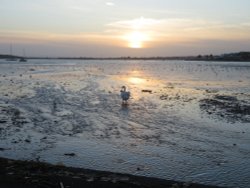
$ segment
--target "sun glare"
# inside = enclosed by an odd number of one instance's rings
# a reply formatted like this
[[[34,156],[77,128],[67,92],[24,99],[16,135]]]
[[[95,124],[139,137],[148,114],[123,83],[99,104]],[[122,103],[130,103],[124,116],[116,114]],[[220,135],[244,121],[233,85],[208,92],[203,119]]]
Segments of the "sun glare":
[[[145,79],[134,77],[130,77],[129,80],[130,83],[135,84],[143,84],[145,81]]]
[[[131,33],[126,36],[125,38],[128,42],[128,46],[131,48],[142,48],[144,47],[144,43],[147,39],[149,37],[145,36],[147,35],[143,33],[138,31],[135,31]]]

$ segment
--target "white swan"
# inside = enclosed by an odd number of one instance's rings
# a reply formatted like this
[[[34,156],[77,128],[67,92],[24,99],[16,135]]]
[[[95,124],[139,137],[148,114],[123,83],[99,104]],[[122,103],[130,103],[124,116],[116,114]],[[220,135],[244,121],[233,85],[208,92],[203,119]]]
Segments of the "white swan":
[[[130,92],[128,91],[126,91],[126,87],[124,86],[122,86],[122,90],[120,91],[121,93],[121,97],[123,101],[122,103],[124,104],[125,103],[126,104],[128,99],[130,98]]]

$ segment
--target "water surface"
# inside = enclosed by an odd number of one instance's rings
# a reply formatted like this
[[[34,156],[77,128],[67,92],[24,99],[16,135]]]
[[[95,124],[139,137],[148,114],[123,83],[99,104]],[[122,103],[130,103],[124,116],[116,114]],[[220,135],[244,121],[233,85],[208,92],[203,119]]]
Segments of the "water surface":
[[[250,62],[202,62],[180,61],[97,61],[57,60],[30,60],[24,63],[11,63],[1,60],[0,65],[0,147],[5,149],[0,152],[0,156],[18,159],[40,160],[56,164],[61,163],[70,166],[118,172],[169,179],[232,187],[247,187],[250,179],[250,113]],[[127,106],[121,106],[120,91],[122,85],[127,86],[132,95]],[[66,153],[76,153],[74,157],[67,156]],[[146,90],[151,92],[141,92]]]

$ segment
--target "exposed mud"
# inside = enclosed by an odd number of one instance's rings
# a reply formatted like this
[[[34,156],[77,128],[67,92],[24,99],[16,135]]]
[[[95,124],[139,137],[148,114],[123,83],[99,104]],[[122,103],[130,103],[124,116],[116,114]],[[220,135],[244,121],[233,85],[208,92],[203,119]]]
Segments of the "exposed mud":
[[[246,64],[237,67],[238,63],[209,62],[153,61],[70,61],[32,60],[26,63],[10,64],[0,61],[0,156],[17,159],[43,161],[55,164],[62,164],[70,166],[88,168],[184,181],[232,187],[244,187],[249,184],[250,125],[249,118],[250,84],[250,65]],[[123,105],[120,96],[120,89],[124,84],[132,94],[127,105]]]
[[[215,95],[212,99],[204,99],[200,100],[200,106],[201,110],[206,111],[209,115],[214,116],[215,116],[220,119],[224,119],[227,121],[234,123],[238,121],[245,123],[250,123],[250,104],[248,99],[248,101],[244,100],[238,100],[236,96],[219,95]]]

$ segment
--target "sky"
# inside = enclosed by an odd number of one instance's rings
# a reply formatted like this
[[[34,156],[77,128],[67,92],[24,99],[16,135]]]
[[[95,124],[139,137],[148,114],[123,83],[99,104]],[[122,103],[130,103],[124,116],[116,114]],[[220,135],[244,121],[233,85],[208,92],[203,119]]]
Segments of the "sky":
[[[250,51],[250,0],[244,0],[138,0],[0,0],[0,54],[10,54],[10,46],[12,46],[12,54],[17,55],[22,55],[25,49],[26,56],[59,57],[109,57],[132,56],[179,56],[205,54],[218,54],[242,51]]]

